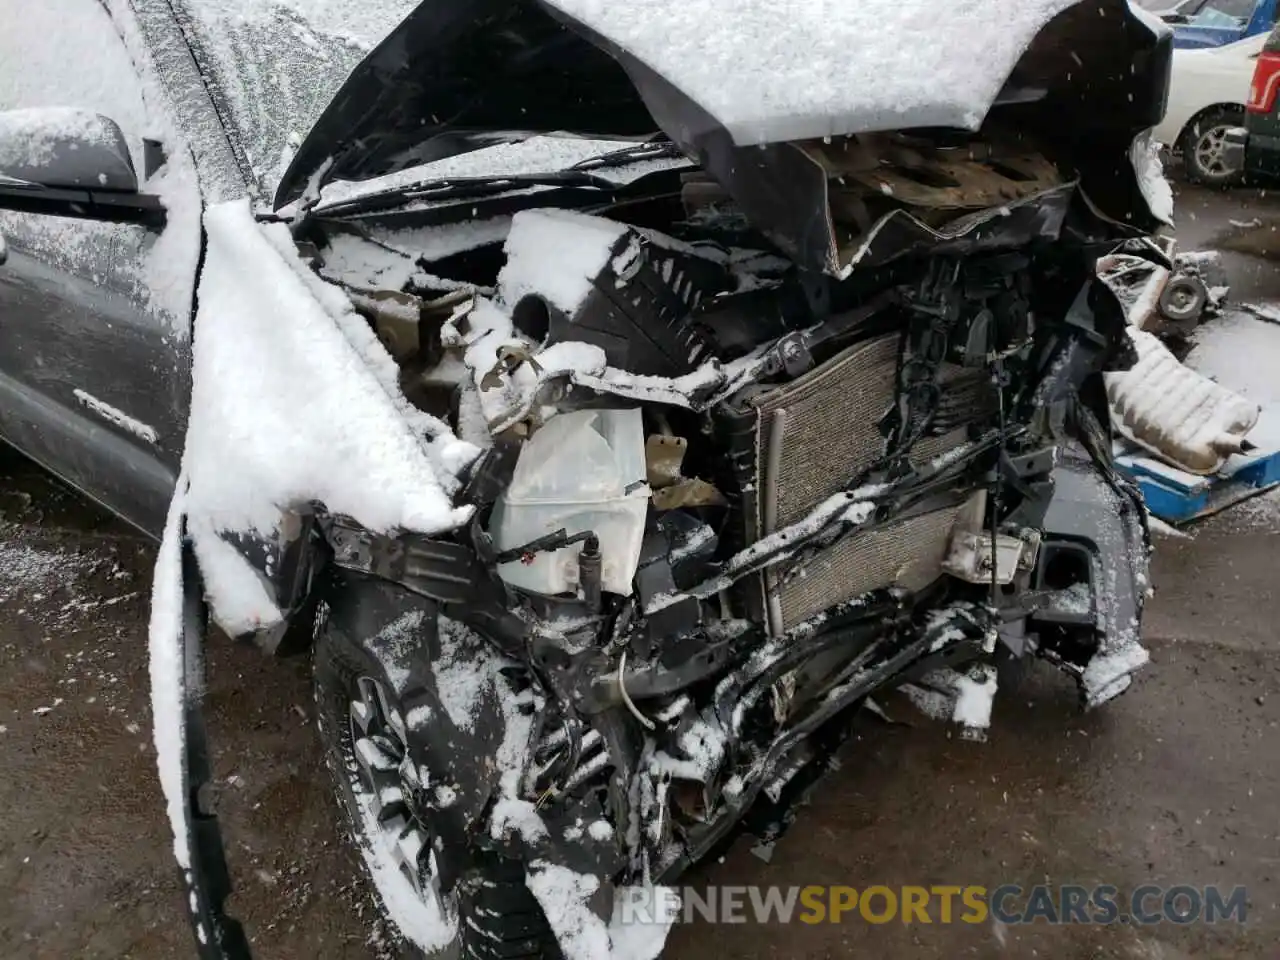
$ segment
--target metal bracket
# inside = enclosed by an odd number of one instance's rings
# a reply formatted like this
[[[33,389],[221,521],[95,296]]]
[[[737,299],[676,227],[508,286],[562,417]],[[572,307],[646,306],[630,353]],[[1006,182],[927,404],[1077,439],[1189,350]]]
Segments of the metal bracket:
[[[803,332],[794,332],[784,336],[774,343],[765,360],[762,371],[765,376],[773,376],[784,372],[792,378],[798,377],[812,368],[815,363]]]
[[[373,533],[345,518],[331,518],[322,522],[321,527],[333,551],[335,565],[344,569],[371,575],[398,584],[413,592],[438,602],[460,604],[474,601],[490,581],[489,572],[471,548],[451,541],[433,540],[418,534],[402,533],[397,536]]]
[[[864,305],[836,315],[830,316],[814,326],[786,334],[774,343],[765,357],[761,372],[765,376],[774,376],[782,372],[794,380],[815,367],[813,349],[844,336],[874,317],[884,309],[902,300],[895,291],[889,291],[873,298]]]

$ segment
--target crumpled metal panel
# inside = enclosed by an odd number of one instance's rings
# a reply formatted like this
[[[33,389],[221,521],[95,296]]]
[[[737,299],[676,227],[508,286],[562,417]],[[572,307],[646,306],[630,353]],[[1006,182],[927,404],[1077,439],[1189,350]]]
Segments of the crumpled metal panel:
[[[1054,486],[1042,520],[1043,544],[1052,545],[1056,539],[1083,546],[1091,556],[1089,583],[1091,602],[1088,607],[1098,644],[1086,662],[1076,662],[1077,678],[1086,707],[1093,708],[1121,694],[1130,684],[1132,674],[1146,664],[1150,656],[1141,643],[1141,618],[1148,588],[1150,540],[1144,528],[1141,495],[1129,487],[1114,488],[1093,463],[1073,457],[1065,459],[1053,473]]]

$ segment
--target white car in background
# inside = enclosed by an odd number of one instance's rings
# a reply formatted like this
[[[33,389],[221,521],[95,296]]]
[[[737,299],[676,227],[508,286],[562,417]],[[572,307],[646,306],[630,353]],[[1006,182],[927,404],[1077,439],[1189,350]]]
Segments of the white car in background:
[[[1262,34],[1214,49],[1178,49],[1174,51],[1168,108],[1163,122],[1155,128],[1155,138],[1182,155],[1187,180],[1213,186],[1230,186],[1240,181],[1243,170],[1224,152],[1226,130],[1242,123],[1256,59],[1268,37]]]

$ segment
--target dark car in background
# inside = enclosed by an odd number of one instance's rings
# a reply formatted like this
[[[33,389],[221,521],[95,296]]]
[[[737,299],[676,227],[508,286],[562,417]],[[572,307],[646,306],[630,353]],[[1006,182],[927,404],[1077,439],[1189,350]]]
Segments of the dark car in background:
[[[1280,114],[1277,110],[1278,95],[1280,91],[1280,25],[1273,29],[1257,59],[1246,107],[1244,125],[1228,131],[1226,141],[1229,163],[1244,169],[1246,176],[1257,179],[1270,179],[1280,174]]]

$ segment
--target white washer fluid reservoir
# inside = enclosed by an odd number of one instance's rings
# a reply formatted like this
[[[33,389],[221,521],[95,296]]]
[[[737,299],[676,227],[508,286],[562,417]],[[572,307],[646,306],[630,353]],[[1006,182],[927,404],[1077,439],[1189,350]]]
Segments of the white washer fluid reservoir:
[[[598,536],[602,561],[602,590],[629,596],[639,557],[650,493],[646,478],[643,419],[639,409],[574,411],[555,415],[531,436],[521,451],[509,487],[495,505],[489,530],[499,551],[514,549],[563,528],[571,535],[591,530]],[[499,575],[513,586],[545,595],[576,594],[579,590],[578,556],[583,544],[576,543],[560,549],[537,554],[530,562],[516,561],[498,565]]]

